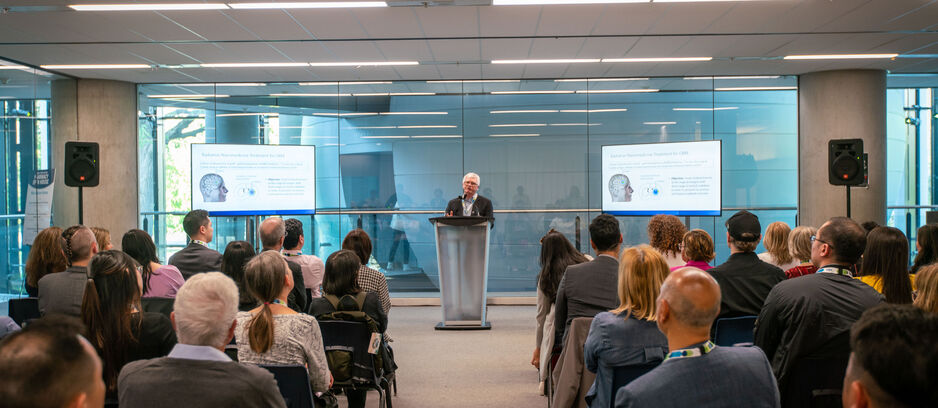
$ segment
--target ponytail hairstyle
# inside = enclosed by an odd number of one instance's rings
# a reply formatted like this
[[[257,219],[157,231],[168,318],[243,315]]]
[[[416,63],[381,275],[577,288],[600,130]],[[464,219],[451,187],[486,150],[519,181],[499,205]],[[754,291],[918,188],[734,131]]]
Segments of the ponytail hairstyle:
[[[244,280],[245,288],[258,302],[262,303],[260,311],[252,317],[248,327],[248,337],[251,350],[257,353],[265,353],[272,347],[274,338],[274,320],[270,304],[283,292],[286,274],[289,273],[288,265],[282,255],[274,251],[265,251],[252,258],[245,267]]]
[[[144,298],[150,290],[150,279],[153,273],[151,266],[151,262],[160,263],[156,253],[156,247],[150,235],[145,231],[138,229],[132,229],[123,235],[121,243],[122,251],[131,256],[141,267],[141,273]]]
[[[102,359],[104,379],[109,392],[116,391],[119,372],[128,359],[128,350],[139,342],[133,332],[138,332],[143,319],[134,317],[134,312],[142,310],[140,304],[141,293],[137,276],[137,262],[127,254],[117,250],[108,250],[96,254],[91,260],[81,308],[83,322],[87,328],[90,340]]]

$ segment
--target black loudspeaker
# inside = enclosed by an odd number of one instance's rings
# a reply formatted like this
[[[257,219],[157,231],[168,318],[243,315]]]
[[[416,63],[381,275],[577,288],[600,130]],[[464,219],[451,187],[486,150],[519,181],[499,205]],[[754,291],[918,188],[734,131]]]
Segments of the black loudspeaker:
[[[840,185],[855,186],[864,184],[866,177],[864,169],[863,150],[863,143],[862,139],[838,139],[829,141],[829,183],[833,185]]]
[[[95,142],[66,142],[65,147],[64,173],[65,185],[73,187],[91,187],[99,185],[99,145]]]

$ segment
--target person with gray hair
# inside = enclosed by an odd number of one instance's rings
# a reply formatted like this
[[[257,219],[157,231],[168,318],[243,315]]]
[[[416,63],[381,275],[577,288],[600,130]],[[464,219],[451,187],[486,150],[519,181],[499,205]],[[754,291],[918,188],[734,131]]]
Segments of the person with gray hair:
[[[493,209],[491,200],[478,194],[480,186],[481,180],[479,175],[470,171],[464,176],[462,185],[464,194],[449,201],[445,211],[445,216],[479,216],[488,218],[494,220],[493,213]]]
[[[284,220],[279,217],[269,217],[262,222],[258,230],[261,243],[263,248],[262,252],[267,251],[274,251],[282,255],[281,251],[283,246],[286,235],[286,228]],[[305,313],[308,308],[308,300],[306,295],[305,282],[301,266],[293,261],[286,259],[295,284],[288,298],[288,307],[296,312]]]
[[[758,347],[719,347],[709,340],[710,328],[720,309],[721,293],[716,280],[706,272],[692,267],[684,267],[670,273],[663,283],[657,300],[656,319],[659,330],[667,336],[670,352],[658,367],[619,389],[615,397],[615,407],[684,407],[691,406],[722,407],[780,407],[780,396],[768,359]]]
[[[131,362],[122,368],[118,381],[119,405],[131,407],[227,406],[252,407],[286,407],[272,373],[259,367],[240,364],[231,360],[223,351],[234,335],[239,300],[237,287],[231,279],[218,271],[194,275],[181,287],[176,297],[171,318],[179,341],[167,357]]]
[[[47,274],[38,281],[39,306],[41,315],[52,313],[61,313],[77,317],[81,317],[81,306],[86,282],[88,278],[88,266],[91,259],[99,250],[94,234],[90,228],[82,225],[74,225],[62,232],[64,243],[63,251],[66,256],[68,267],[64,272]]]

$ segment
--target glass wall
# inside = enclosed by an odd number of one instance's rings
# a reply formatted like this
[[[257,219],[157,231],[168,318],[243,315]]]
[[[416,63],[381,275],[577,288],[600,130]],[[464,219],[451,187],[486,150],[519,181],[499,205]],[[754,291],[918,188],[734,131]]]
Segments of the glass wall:
[[[550,227],[562,232],[584,252],[590,252],[587,225],[601,208],[600,151],[602,145],[721,139],[723,148],[723,217],[690,217],[685,220],[692,228],[703,228],[716,237],[719,264],[727,257],[724,222],[738,208],[756,211],[764,225],[779,220],[795,225],[797,198],[797,95],[795,77],[657,78],[390,82],[225,84],[148,84],[139,86],[139,153],[141,226],[156,238],[163,259],[187,244],[180,220],[190,208],[189,147],[194,143],[316,145],[317,215],[296,217],[304,223],[306,242],[303,251],[325,258],[339,248],[346,232],[361,227],[373,238],[372,266],[386,274],[392,291],[401,296],[437,295],[439,282],[433,229],[427,218],[439,216],[449,200],[461,194],[461,176],[470,170],[481,175],[480,194],[492,199],[497,217],[490,248],[489,285],[490,292],[532,294],[538,270],[539,239]],[[216,250],[235,238],[255,242],[255,217],[214,217]],[[647,217],[619,217],[627,245],[647,242]]]
[[[0,209],[0,296],[0,303],[11,296],[20,296],[24,294],[24,266],[32,240],[30,233],[24,230],[24,220],[29,186],[37,170],[47,170],[52,168],[51,121],[51,81],[59,77],[45,72],[25,67],[8,61],[0,60],[0,147],[0,160],[2,164],[0,171],[0,196],[4,197]]]
[[[916,229],[925,223],[925,212],[938,210],[936,199],[938,192],[935,179],[936,169],[936,123],[938,119],[935,108],[938,87],[888,89],[887,94],[887,186],[887,223],[904,231],[913,243],[916,238]],[[919,80],[932,78],[930,82],[935,82],[936,76],[922,76]],[[914,244],[911,245],[913,258],[916,253]],[[891,80],[909,80],[909,78],[891,78]]]

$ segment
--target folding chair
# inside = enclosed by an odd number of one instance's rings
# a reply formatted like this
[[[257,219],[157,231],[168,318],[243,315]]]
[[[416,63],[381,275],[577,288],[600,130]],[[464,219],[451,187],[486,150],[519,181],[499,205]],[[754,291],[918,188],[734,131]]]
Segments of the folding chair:
[[[610,408],[614,407],[615,397],[617,391],[639,377],[649,372],[661,364],[661,361],[657,361],[638,365],[619,366],[613,368],[613,377],[612,381],[613,385],[611,398],[609,399],[610,403]]]
[[[141,298],[141,305],[144,311],[147,312],[159,313],[165,315],[168,319],[173,310],[174,300],[173,298],[158,298],[155,297],[151,298]]]
[[[315,406],[311,387],[306,367],[302,365],[259,365],[259,367],[266,369],[273,374],[286,404],[286,408],[312,408]]]
[[[384,375],[382,367],[377,367],[375,363],[375,356],[368,351],[372,333],[364,323],[353,321],[327,320],[320,320],[319,324],[324,344],[324,348],[327,353],[334,350],[349,352],[351,356],[352,378],[344,381],[335,381],[332,388],[344,391],[365,388],[377,390],[380,398],[379,406],[392,408],[389,379]],[[331,371],[336,367],[330,367]]]
[[[741,316],[743,317],[726,318],[716,319],[715,326],[714,341],[718,346],[751,345],[754,340],[754,327],[757,316]]]
[[[780,388],[782,407],[795,407],[816,408],[841,407],[841,391],[849,356],[845,355],[822,358],[800,358],[793,361],[791,370],[785,382]]]
[[[34,297],[27,297],[23,298],[9,299],[8,310],[8,316],[12,319],[23,328],[25,322],[41,317],[39,309],[38,298]]]

